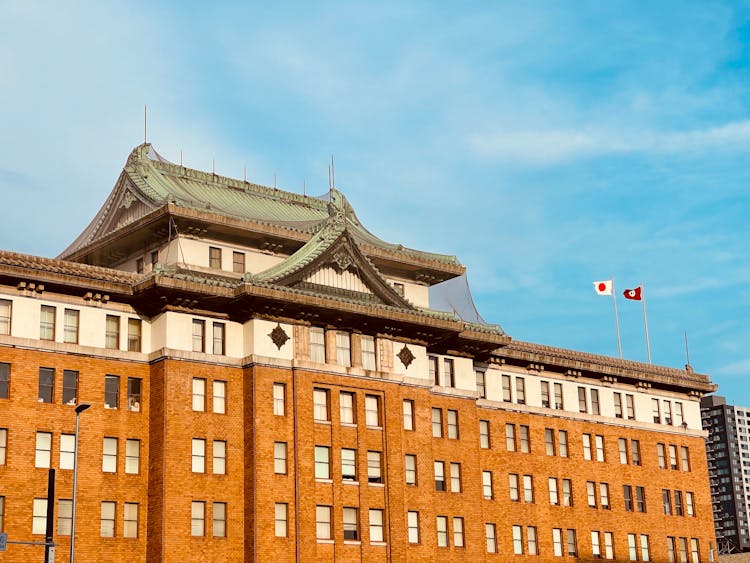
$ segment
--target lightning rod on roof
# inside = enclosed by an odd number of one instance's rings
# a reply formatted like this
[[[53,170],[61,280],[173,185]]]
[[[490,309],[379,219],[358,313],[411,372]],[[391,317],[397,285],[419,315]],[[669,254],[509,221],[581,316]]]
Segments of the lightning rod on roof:
[[[147,142],[147,104],[144,104],[144,144],[148,143]]]
[[[216,174],[215,169],[215,158],[213,158],[212,161],[212,172],[214,175]]]
[[[247,182],[247,167],[246,162],[243,166],[243,181],[246,182]]]
[[[275,172],[274,173],[274,189],[277,189],[277,176]]]
[[[184,167],[183,162],[183,152],[181,148],[180,153],[180,166],[183,167]]]
[[[335,170],[334,157],[332,153],[331,158],[331,189],[335,188]]]
[[[303,195],[306,196],[307,196],[306,184],[306,180],[303,180]]]

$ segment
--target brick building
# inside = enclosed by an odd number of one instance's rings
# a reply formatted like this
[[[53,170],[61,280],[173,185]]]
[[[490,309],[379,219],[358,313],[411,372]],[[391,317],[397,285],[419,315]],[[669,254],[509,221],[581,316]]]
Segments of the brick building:
[[[454,257],[417,251],[384,242],[365,229],[342,194],[333,188],[322,198],[306,197],[194,170],[167,162],[146,143],[132,152],[112,192],[91,224],[56,260],[0,251],[0,527],[14,541],[42,541],[45,524],[47,467],[58,467],[55,523],[56,561],[68,561],[75,404],[92,404],[81,416],[75,552],[81,561],[538,561],[608,559],[643,561],[711,561],[715,540],[699,399],[716,388],[706,375],[512,340],[499,328],[475,316],[437,311],[437,301],[451,284],[460,286],[464,269]],[[40,547],[10,545],[0,561],[37,560]]]

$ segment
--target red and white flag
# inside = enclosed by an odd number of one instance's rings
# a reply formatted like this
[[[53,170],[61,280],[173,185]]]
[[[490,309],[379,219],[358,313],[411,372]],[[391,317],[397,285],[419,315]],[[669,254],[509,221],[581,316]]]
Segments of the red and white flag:
[[[595,290],[598,295],[613,295],[613,280],[609,279],[611,280],[597,281],[593,282]]]
[[[638,300],[638,301],[642,300],[642,288],[643,287],[639,286],[633,289],[625,289],[623,294],[626,299],[633,300]]]

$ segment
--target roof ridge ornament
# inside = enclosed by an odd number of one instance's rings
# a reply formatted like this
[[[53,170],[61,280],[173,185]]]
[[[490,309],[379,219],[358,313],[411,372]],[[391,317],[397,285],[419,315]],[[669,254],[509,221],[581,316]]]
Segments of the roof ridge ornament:
[[[333,226],[342,228],[345,227],[347,216],[347,211],[345,203],[345,199],[342,193],[334,188],[331,188],[329,194],[328,212],[329,216],[329,221]]]

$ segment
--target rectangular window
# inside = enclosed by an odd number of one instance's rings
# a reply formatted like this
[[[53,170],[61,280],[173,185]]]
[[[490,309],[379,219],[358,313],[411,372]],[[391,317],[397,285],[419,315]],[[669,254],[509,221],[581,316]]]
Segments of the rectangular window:
[[[667,539],[667,543],[668,561],[671,563],[676,563],[676,545],[674,537],[669,536]]]
[[[127,439],[126,441],[125,474],[138,474],[140,471],[140,439]]]
[[[273,414],[277,416],[285,416],[285,385],[282,383],[273,383]]]
[[[591,435],[584,433],[582,436],[583,450],[583,454],[584,460],[592,460],[591,441]]]
[[[215,269],[222,269],[222,249],[215,247],[209,247],[209,267]]]
[[[685,494],[685,501],[686,515],[693,517],[695,516],[694,503],[694,496],[693,492],[687,491]]]
[[[502,402],[512,402],[511,379],[510,375],[501,375],[502,393]]]
[[[412,544],[419,544],[419,513],[416,511],[408,511],[407,517],[408,542]]]
[[[449,466],[451,487],[450,491],[456,493],[461,492],[461,468],[460,463],[451,462]]]
[[[384,528],[383,509],[369,509],[369,536],[371,542],[384,542]]]
[[[434,461],[434,473],[435,491],[446,491],[445,474],[445,466],[443,461]]]
[[[661,423],[660,404],[658,399],[652,398],[651,403],[652,401],[652,407],[653,423]]]
[[[663,510],[665,515],[672,515],[672,506],[671,495],[670,490],[666,489],[662,489]]]
[[[635,490],[636,494],[636,507],[638,512],[646,512],[645,489],[641,486],[636,486]]]
[[[326,540],[331,539],[331,506],[316,505],[316,538]]]
[[[35,467],[40,468],[51,468],[51,463],[52,432],[36,432],[35,461]]]
[[[628,419],[635,419],[634,396],[630,394],[626,394],[626,414]]]
[[[138,538],[139,507],[139,503],[125,502],[123,506],[123,537],[132,538]]]
[[[677,426],[681,426],[685,424],[683,410],[683,403],[675,401],[674,406],[675,411],[674,416],[674,424]]]
[[[558,383],[554,383],[555,408],[555,409],[562,410],[564,409],[563,395],[562,384]]]
[[[482,471],[483,498],[489,500],[493,499],[494,497],[492,474],[492,471]]]
[[[71,532],[72,512],[72,500],[68,499],[58,499],[58,506],[57,534],[61,536],[70,536]]]
[[[595,415],[599,415],[600,413],[599,393],[597,389],[590,389],[591,409],[591,413]]]
[[[555,456],[555,438],[553,429],[545,428],[545,445],[546,455],[551,456]]]
[[[60,450],[59,469],[63,470],[74,470],[75,445],[75,434],[60,434]],[[2,461],[0,458],[0,465]]]
[[[134,412],[140,412],[141,406],[141,388],[142,380],[139,378],[128,377],[127,382],[128,404],[128,410]]]
[[[440,385],[438,365],[438,358],[432,355],[428,355],[428,372],[430,379],[436,386]]]
[[[541,384],[541,402],[543,407],[548,408],[551,406],[550,399],[550,389],[549,382],[545,381],[541,381],[540,386]]]
[[[329,421],[328,396],[328,390],[316,388],[313,391],[314,420],[319,421]]]
[[[358,519],[358,509],[355,507],[343,507],[343,536],[344,540],[359,540]]]
[[[571,479],[562,479],[562,505],[568,507],[573,506],[572,483]]]
[[[136,259],[136,273],[141,274],[145,273],[144,272],[144,261],[142,257]]]
[[[479,398],[486,398],[485,373],[482,371],[476,369],[475,374],[476,385]]]
[[[116,503],[111,501],[101,501],[100,530],[100,537],[115,537],[115,531]]]
[[[315,478],[320,479],[327,480],[331,478],[330,469],[330,448],[326,446],[315,446],[314,450],[315,472]]]
[[[530,453],[530,435],[529,426],[525,425],[519,425],[520,451],[523,453]]]
[[[213,474],[222,475],[226,474],[226,441],[220,440],[213,440],[212,454],[213,456],[212,470]]]
[[[552,532],[553,538],[553,552],[555,556],[562,557],[563,555],[562,530],[558,528],[553,528]]]
[[[206,469],[205,467],[206,449],[206,439],[194,438],[192,440],[192,473],[205,473]]]
[[[33,501],[32,524],[32,534],[39,534],[44,535],[46,532],[46,524],[47,502],[47,498],[34,498]]]
[[[700,563],[700,559],[699,540],[696,538],[690,538],[690,547],[691,559],[692,563]]]
[[[417,485],[417,459],[415,454],[405,454],[405,483],[408,485]]]
[[[526,530],[527,534],[527,551],[529,555],[538,555],[537,529],[535,526],[527,526]]]
[[[382,470],[382,459],[381,461],[382,454],[378,451],[368,451],[367,457],[368,477],[368,483],[383,483]]]
[[[77,403],[78,371],[68,370],[63,370],[63,379],[62,400],[63,404],[70,405],[74,405]]]
[[[436,520],[437,540],[437,547],[448,547],[448,520],[447,516],[437,516]]]
[[[509,494],[510,500],[516,502],[520,500],[519,489],[519,484],[518,475],[510,473],[509,476]]]
[[[233,273],[246,273],[245,258],[245,253],[241,252],[233,251]]]
[[[192,324],[192,352],[205,352],[205,320],[193,319]]]
[[[577,387],[579,407],[579,412],[584,413],[588,413],[587,396],[587,391],[585,387]]]
[[[489,449],[491,444],[490,439],[490,425],[489,421],[485,420],[480,420],[479,422],[480,444],[480,448],[485,449]]]
[[[213,537],[226,537],[226,512],[227,504],[224,502],[213,502],[212,521],[213,528],[212,533]]]
[[[486,549],[488,553],[497,553],[496,532],[496,528],[494,523],[485,523],[485,527]]]
[[[666,399],[663,403],[663,413],[664,423],[668,425],[672,425],[672,415],[671,402]]]
[[[54,399],[54,369],[41,367],[43,368],[39,368],[38,395],[38,402],[47,403],[52,403]]]
[[[340,422],[344,424],[355,424],[354,394],[349,392],[342,392],[339,394],[340,418]]]
[[[64,309],[64,342],[69,343],[78,343],[79,323],[79,311],[74,309]]]
[[[0,428],[0,465],[6,465],[7,455],[7,432],[8,432],[6,428]]]
[[[640,448],[640,444],[639,440],[632,439],[631,442],[631,456],[632,464],[635,465],[640,466],[641,464]]]
[[[529,503],[534,502],[533,487],[533,476],[529,475],[523,475],[524,502]]]
[[[559,505],[559,500],[558,483],[557,478],[549,477],[548,479],[549,501],[551,505]]]
[[[8,300],[0,299],[0,334],[5,335],[11,335],[11,321],[12,305],[12,301]]]
[[[103,437],[102,462],[102,472],[115,473],[117,470],[118,442],[118,438],[114,437]]]
[[[650,557],[649,538],[647,534],[640,534],[641,557],[642,561],[650,561]]]
[[[367,370],[376,370],[376,363],[375,340],[373,336],[363,335],[360,338],[361,345],[362,367]]]
[[[618,447],[620,464],[628,464],[628,448],[627,439],[623,438],[618,438]]]
[[[627,512],[632,512],[634,507],[633,503],[632,490],[632,485],[623,485],[623,489],[624,507]]]
[[[337,331],[335,336],[336,350],[336,363],[341,366],[350,367],[351,365],[351,345],[350,334],[346,332]]]
[[[689,450],[688,446],[680,446],[681,471],[690,471]]]
[[[608,561],[614,559],[613,532],[605,532],[604,535],[605,557]]]
[[[225,343],[226,327],[224,323],[214,322],[212,325],[212,353],[216,355],[225,355]]]
[[[676,490],[674,492],[674,512],[676,516],[683,516],[683,504],[682,491]]]
[[[464,521],[462,517],[453,517],[453,531],[454,547],[464,547]]]
[[[325,342],[325,330],[320,327],[310,327],[309,331],[310,337],[310,361],[318,363],[326,363]]]
[[[341,448],[341,464],[342,480],[353,482],[357,480],[356,463],[356,450],[353,449]]]
[[[459,434],[458,411],[449,409],[447,411],[447,421],[448,439],[459,439]]]
[[[275,503],[275,537],[287,537],[287,521],[288,505],[285,503]]]
[[[414,404],[412,400],[403,400],[403,422],[404,430],[414,430]]]
[[[687,562],[687,538],[683,537],[679,537],[679,545],[680,559],[681,563],[683,562]]]
[[[560,457],[568,457],[568,436],[567,431],[559,430],[558,433],[558,449]]]
[[[604,437],[600,435],[595,435],[596,459],[596,461],[601,462],[605,461]]]
[[[119,349],[120,333],[120,317],[113,315],[106,315],[105,334],[105,347],[108,349]]]
[[[433,437],[441,438],[443,436],[442,419],[442,409],[438,408],[432,408],[431,414],[432,418],[432,433]]]
[[[55,340],[55,326],[56,308],[53,306],[49,306],[41,305],[40,328],[40,340]]]
[[[664,444],[658,442],[657,449],[658,467],[663,469],[666,468],[666,449]]]
[[[191,501],[191,536],[196,537],[201,537],[205,535],[205,501]]]
[[[206,379],[202,378],[192,378],[192,410],[198,412],[205,412],[206,388]]]
[[[600,559],[602,556],[599,531],[591,531],[592,554],[595,559]]]
[[[154,251],[150,253],[151,268],[153,272],[156,268],[157,262],[158,264],[159,253],[158,251]]]
[[[117,409],[119,406],[119,387],[120,377],[113,375],[105,375],[104,405],[105,409]]]
[[[523,554],[523,546],[522,527],[519,525],[513,525],[512,528],[513,553],[519,555]]]
[[[600,504],[602,509],[606,510],[610,510],[609,497],[609,488],[607,483],[600,483],[599,486]]]
[[[577,548],[576,529],[567,529],[566,533],[567,541],[567,551],[569,556],[573,557],[577,557]]]
[[[454,363],[453,359],[448,358],[444,358],[443,364],[443,368],[444,385],[450,387],[455,387],[455,382]]]
[[[506,423],[505,427],[506,439],[506,447],[507,451],[516,451],[515,426],[514,424]]]
[[[669,452],[670,466],[672,470],[677,470],[678,468],[677,449],[676,445],[669,445]]]
[[[628,547],[628,553],[629,561],[638,561],[638,556],[637,535],[630,533],[627,535]]]
[[[596,483],[592,481],[587,481],[586,485],[587,489],[587,496],[588,506],[592,508],[597,508],[596,491]]]
[[[526,404],[525,395],[525,381],[523,377],[515,377],[516,397],[516,402],[519,404]]]
[[[10,374],[10,364],[0,362],[0,399],[9,399]]]
[[[214,380],[212,386],[213,391],[212,398],[212,409],[215,414],[226,414],[226,387],[227,383],[224,381]]]
[[[142,332],[142,323],[141,319],[128,318],[128,351],[135,352],[141,352]]]
[[[365,417],[366,426],[377,428],[381,427],[380,401],[378,396],[372,395],[365,395],[365,411],[366,419]]]
[[[623,418],[624,416],[622,400],[622,394],[618,392],[613,392],[614,404],[614,413],[616,418]]]

